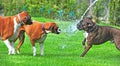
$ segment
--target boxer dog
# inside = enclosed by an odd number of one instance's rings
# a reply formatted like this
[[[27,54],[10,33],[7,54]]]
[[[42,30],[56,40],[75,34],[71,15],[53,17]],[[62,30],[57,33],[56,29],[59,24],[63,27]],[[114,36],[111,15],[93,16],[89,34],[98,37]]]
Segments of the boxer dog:
[[[43,44],[47,36],[47,34],[51,32],[52,33],[54,33],[59,34],[61,30],[59,28],[56,23],[52,22],[46,23],[42,23],[35,21],[34,20],[32,25],[26,25],[21,27],[20,29],[19,36],[18,36],[20,40],[20,41],[17,47],[17,51],[18,55],[20,52],[20,48],[24,41],[25,35],[24,33],[26,32],[26,33],[29,37],[32,45],[33,51],[33,56],[36,56],[36,50],[35,43],[39,43],[40,45],[41,56],[42,55],[44,55],[44,51]]]
[[[85,32],[85,38],[82,44],[83,44],[84,47],[85,46],[84,51],[83,52],[81,55],[81,57],[84,57],[85,55],[92,46],[93,45],[98,45],[110,40],[114,41],[115,45],[118,50],[120,50],[120,30],[119,29],[107,26],[101,26],[94,24],[96,23],[92,21],[92,18],[86,18],[82,20],[77,24],[78,31],[79,30],[84,30]],[[86,41],[87,43],[86,47],[85,44],[85,43]]]
[[[32,21],[30,15],[26,12],[24,11],[14,16],[0,17],[0,39],[4,42],[8,49],[8,54],[15,54],[14,43],[14,39],[16,39],[18,35],[16,34],[18,34],[18,30],[21,26],[25,24],[25,25],[29,24],[28,25],[32,24]]]

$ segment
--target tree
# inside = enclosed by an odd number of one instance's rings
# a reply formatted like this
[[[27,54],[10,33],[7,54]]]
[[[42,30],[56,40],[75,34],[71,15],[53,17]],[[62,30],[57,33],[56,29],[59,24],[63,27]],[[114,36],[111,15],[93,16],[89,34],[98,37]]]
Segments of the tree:
[[[111,23],[116,25],[120,25],[120,0],[110,0],[109,7],[110,5],[110,15],[109,19]]]
[[[93,15],[92,12],[92,7],[91,7],[88,14],[92,16]],[[90,0],[89,3],[89,5],[91,5],[93,1],[94,0]]]

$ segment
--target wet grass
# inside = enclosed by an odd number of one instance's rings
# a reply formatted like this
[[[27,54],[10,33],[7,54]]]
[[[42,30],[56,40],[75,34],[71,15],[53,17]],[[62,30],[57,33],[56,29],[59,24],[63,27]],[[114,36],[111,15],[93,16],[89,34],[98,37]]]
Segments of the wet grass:
[[[31,44],[27,35],[26,34],[25,42],[21,48],[21,53],[19,56],[18,54],[12,55],[8,55],[7,49],[5,45],[1,40],[0,42],[0,66],[120,66],[120,51],[118,51],[115,47],[113,43],[109,42],[109,41],[103,44],[95,46],[92,47],[86,55],[85,57],[80,57],[81,52],[82,54],[83,48],[81,43],[84,37],[83,35],[83,31],[77,31],[73,33],[69,33],[65,28],[68,28],[68,25],[71,23],[67,22],[61,23],[62,22],[57,22],[63,30],[64,31],[60,34],[59,35],[55,34],[48,34],[47,38],[44,43],[44,45],[45,55],[43,56],[40,55],[40,50],[39,44],[36,44],[37,50],[37,56],[33,57],[32,54],[32,48]],[[15,48],[18,42],[18,40],[15,44]],[[66,33],[64,32],[65,30],[66,32]],[[64,27],[61,26],[63,25]]]

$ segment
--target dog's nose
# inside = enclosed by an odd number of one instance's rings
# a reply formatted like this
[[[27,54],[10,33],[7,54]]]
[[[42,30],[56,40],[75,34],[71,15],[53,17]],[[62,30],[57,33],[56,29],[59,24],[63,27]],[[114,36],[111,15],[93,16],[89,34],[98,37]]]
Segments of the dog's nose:
[[[27,20],[26,24],[29,25],[33,24],[33,22],[30,18],[29,20]]]
[[[77,28],[79,28],[79,22],[77,25]]]
[[[57,34],[59,34],[61,31],[62,30],[58,28],[57,30]]]
[[[80,30],[84,29],[83,28],[81,24],[79,22],[77,25],[77,29]]]

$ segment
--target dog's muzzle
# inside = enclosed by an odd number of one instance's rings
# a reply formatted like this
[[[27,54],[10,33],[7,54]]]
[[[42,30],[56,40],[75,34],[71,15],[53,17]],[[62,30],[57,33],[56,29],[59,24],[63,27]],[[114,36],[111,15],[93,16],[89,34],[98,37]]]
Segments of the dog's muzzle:
[[[58,35],[61,31],[61,29],[57,28],[56,32]]]
[[[25,24],[29,25],[33,24],[32,20],[30,20]]]
[[[31,25],[33,23],[31,18],[27,18],[26,26],[27,25]]]
[[[77,25],[77,29],[80,30],[82,30],[83,29],[81,25],[78,23]]]

